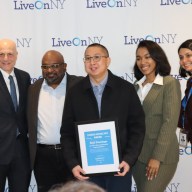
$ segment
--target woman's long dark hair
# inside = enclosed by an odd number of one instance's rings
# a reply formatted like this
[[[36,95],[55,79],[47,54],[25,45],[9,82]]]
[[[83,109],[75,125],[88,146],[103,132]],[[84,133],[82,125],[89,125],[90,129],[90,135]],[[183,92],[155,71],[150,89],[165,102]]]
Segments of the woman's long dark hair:
[[[185,41],[179,46],[178,50],[178,54],[181,48],[185,48],[191,50],[192,52],[192,39],[189,39]],[[187,74],[191,76],[192,75],[191,72],[187,71],[183,68],[180,66],[179,71],[180,76],[183,77],[187,77]]]
[[[165,76],[170,75],[171,67],[168,60],[166,55],[162,48],[155,42],[150,40],[142,40],[144,41],[140,41],[136,50],[136,53],[138,49],[142,47],[147,49],[151,57],[155,62],[156,64],[156,68],[155,75],[160,74],[161,76]],[[139,80],[144,76],[137,66],[136,62],[135,60],[134,71],[135,77],[138,81]]]

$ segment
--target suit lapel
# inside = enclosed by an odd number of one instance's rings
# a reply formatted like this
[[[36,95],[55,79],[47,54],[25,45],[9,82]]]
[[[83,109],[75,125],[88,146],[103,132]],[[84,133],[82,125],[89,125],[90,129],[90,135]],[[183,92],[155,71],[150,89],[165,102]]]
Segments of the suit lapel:
[[[6,84],[2,74],[0,70],[0,86],[1,86],[3,91],[5,92],[3,93],[9,94],[9,92]]]
[[[160,92],[163,86],[161,85],[153,84],[152,87],[145,98],[143,102],[143,105],[144,111],[148,113],[152,108],[153,105],[156,100],[156,99]]]
[[[36,82],[36,84],[31,91],[28,92],[28,94],[30,94],[28,97],[30,101],[30,103],[28,103],[28,109],[30,113],[30,114],[33,118],[33,122],[31,122],[32,126],[33,128],[34,126],[35,135],[37,135],[37,131],[38,115],[38,108],[39,96],[42,84],[44,80],[43,77],[41,80]],[[32,87],[29,87],[29,91],[30,89]],[[34,85],[29,85],[32,86]]]
[[[35,110],[36,108],[35,114],[36,112],[36,116],[37,114],[38,108],[39,96],[43,81],[44,81],[43,77],[37,84],[34,88],[32,95],[33,102],[32,102],[34,106],[33,106]]]
[[[23,91],[22,93],[23,88],[22,90],[23,85],[22,87],[22,82],[21,77],[18,71],[16,70],[18,69],[14,69],[14,71],[17,81],[18,88],[19,94],[19,100],[18,111],[22,105],[21,101],[22,102],[23,101],[22,96],[23,98]]]
[[[67,79],[66,90],[66,95],[68,91],[74,84],[75,80],[75,78],[67,73],[65,74]]]
[[[68,91],[71,86],[70,80],[71,80],[70,74],[69,76],[67,73],[65,75],[67,76],[67,80],[66,89],[66,95]]]
[[[10,106],[11,104],[11,108],[15,111],[14,106],[12,101],[11,96],[9,92],[8,88],[6,84],[2,74],[0,70],[0,87],[3,89],[1,89],[3,93],[2,94],[9,104]]]

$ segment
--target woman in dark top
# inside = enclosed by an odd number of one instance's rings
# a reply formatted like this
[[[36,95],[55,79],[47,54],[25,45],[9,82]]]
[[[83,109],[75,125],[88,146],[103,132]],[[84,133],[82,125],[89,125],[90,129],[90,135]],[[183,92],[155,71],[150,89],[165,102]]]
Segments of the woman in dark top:
[[[184,132],[187,133],[187,139],[191,144],[192,142],[192,116],[191,118],[192,110],[192,39],[188,39],[179,46],[178,51],[179,56],[180,60],[180,68],[179,72],[182,77],[186,77],[190,78],[188,79],[184,98],[182,99],[180,115],[178,125],[179,128],[183,129]]]

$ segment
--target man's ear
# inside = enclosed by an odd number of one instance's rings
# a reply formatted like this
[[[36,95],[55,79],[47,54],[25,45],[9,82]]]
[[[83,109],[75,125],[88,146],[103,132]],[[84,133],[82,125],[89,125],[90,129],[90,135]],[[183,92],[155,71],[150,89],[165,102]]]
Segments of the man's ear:
[[[111,58],[109,56],[107,59],[107,66],[108,68],[111,62]]]

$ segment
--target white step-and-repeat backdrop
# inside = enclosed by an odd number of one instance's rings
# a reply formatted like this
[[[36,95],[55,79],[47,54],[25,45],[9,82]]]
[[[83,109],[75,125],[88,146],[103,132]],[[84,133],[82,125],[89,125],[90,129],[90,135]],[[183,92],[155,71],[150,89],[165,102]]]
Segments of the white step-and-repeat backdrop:
[[[41,60],[44,53],[48,50],[52,49],[60,51],[64,55],[66,63],[68,64],[68,71],[70,74],[85,75],[82,59],[85,47],[94,42],[104,44],[109,50],[112,61],[110,68],[112,72],[130,82],[134,82],[133,67],[135,59],[135,50],[139,41],[145,39],[152,40],[160,44],[167,54],[172,67],[172,75],[176,78],[180,80],[182,88],[182,94],[185,88],[186,79],[181,78],[178,73],[179,65],[179,61],[177,51],[178,46],[186,39],[192,38],[192,29],[191,25],[192,11],[192,0],[95,0],[0,0],[0,17],[1,21],[0,34],[0,38],[10,38],[16,41],[19,54],[17,67],[30,72],[32,84],[36,80],[41,77]],[[168,186],[165,192],[191,192],[192,186],[191,177],[192,179],[192,154],[189,145],[186,149],[180,148],[180,162],[175,176]],[[36,192],[37,190],[34,177],[33,176],[29,192]],[[132,192],[136,192],[136,187],[133,182]]]

